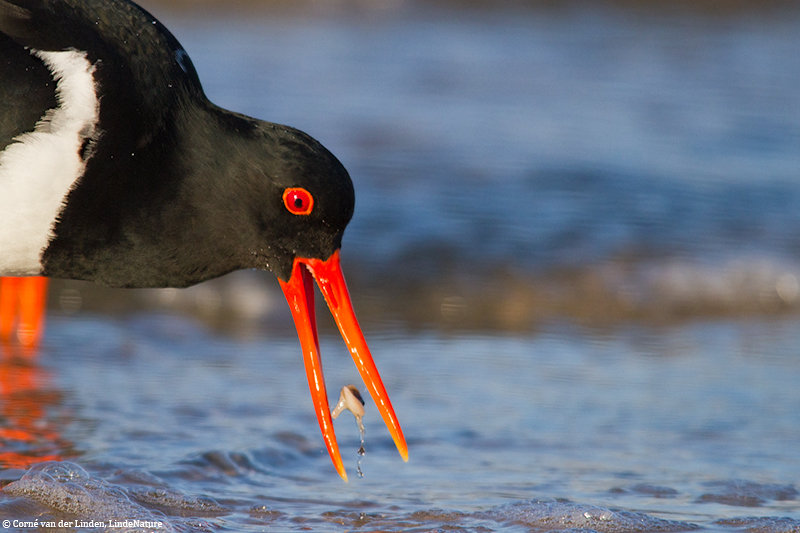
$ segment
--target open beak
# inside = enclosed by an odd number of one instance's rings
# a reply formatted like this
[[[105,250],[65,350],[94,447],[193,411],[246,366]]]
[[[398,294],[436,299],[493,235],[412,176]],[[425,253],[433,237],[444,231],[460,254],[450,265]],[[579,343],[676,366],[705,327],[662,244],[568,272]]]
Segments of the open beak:
[[[314,308],[314,296],[312,278],[316,280],[363,380],[373,399],[404,461],[408,461],[408,450],[402,431],[369,350],[355,315],[340,265],[339,249],[327,260],[295,258],[291,279],[287,282],[279,280],[290,307],[300,340],[307,377],[315,410],[329,454],[339,475],[347,482],[347,477],[342,461],[335,435],[330,411],[319,353],[319,345]]]

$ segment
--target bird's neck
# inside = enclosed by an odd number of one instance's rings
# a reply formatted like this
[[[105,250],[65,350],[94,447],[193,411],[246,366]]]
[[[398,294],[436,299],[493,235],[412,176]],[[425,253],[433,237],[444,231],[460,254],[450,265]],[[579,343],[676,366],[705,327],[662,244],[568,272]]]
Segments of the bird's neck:
[[[239,140],[225,133],[231,126],[213,117],[218,111],[210,105],[192,108],[177,119],[172,129],[153,137],[153,145],[139,151],[125,156],[123,161],[104,150],[101,144],[87,167],[86,175],[71,193],[52,240],[43,257],[44,272],[47,276],[90,280],[111,286],[138,287],[177,287],[191,285],[238,269],[251,267],[253,260],[243,243],[254,233],[246,213],[238,204],[246,191],[240,190],[243,162],[237,156]]]

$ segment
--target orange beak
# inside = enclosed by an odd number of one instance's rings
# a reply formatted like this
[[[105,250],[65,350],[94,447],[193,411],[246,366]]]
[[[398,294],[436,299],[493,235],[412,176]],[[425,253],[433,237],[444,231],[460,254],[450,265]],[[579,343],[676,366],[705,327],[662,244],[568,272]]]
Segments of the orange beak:
[[[290,307],[300,340],[307,377],[315,410],[329,454],[339,475],[347,482],[347,476],[342,461],[335,435],[330,411],[319,353],[319,345],[314,308],[314,298],[312,276],[317,282],[362,378],[374,401],[404,461],[408,460],[407,445],[388,396],[373,360],[354,312],[340,265],[339,250],[327,260],[295,258],[291,279],[287,282],[279,281]]]

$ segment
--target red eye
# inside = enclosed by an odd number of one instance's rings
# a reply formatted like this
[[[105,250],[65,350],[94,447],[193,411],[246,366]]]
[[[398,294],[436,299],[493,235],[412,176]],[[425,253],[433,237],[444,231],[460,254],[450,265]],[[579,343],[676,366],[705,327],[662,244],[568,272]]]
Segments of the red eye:
[[[305,189],[297,187],[292,187],[285,190],[283,194],[283,201],[285,206],[290,213],[297,215],[307,215],[311,213],[314,203],[313,196]]]

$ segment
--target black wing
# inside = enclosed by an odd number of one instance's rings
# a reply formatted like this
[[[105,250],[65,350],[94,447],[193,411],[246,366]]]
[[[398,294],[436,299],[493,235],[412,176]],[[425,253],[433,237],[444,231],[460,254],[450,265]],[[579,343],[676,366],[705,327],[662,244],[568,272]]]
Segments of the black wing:
[[[99,107],[99,118],[84,172],[70,192],[54,229],[55,236],[42,257],[46,275],[98,280],[97,264],[115,265],[128,257],[119,250],[134,249],[136,238],[130,230],[159,220],[161,209],[180,193],[187,174],[186,132],[197,128],[198,116],[217,109],[205,98],[196,72],[187,54],[172,34],[149,13],[128,0],[0,0],[0,31],[18,45],[40,51],[83,51],[92,66]],[[14,121],[30,126],[33,114]],[[31,56],[42,81],[41,64],[35,56]],[[9,46],[21,58],[19,47]],[[162,237],[154,231],[153,240]],[[112,284],[123,283],[107,279]]]
[[[35,50],[50,51],[78,50],[86,52],[87,58],[95,67],[95,77],[102,100],[101,123],[113,120],[116,125],[125,125],[133,146],[146,144],[154,129],[168,127],[170,111],[184,99],[204,99],[202,88],[193,65],[176,38],[155,18],[136,4],[122,0],[0,0],[0,31],[21,45]]]

